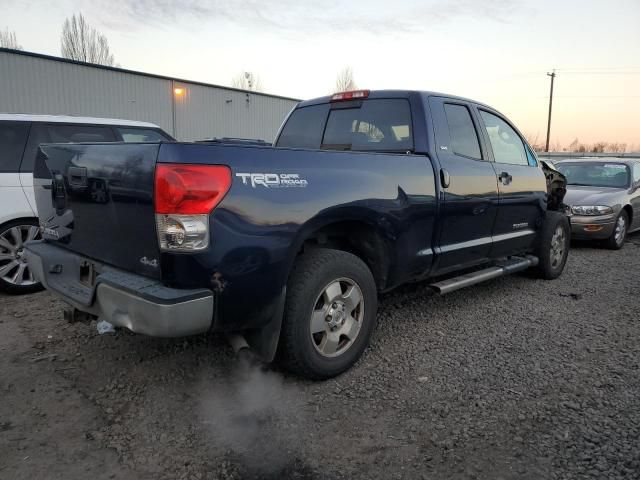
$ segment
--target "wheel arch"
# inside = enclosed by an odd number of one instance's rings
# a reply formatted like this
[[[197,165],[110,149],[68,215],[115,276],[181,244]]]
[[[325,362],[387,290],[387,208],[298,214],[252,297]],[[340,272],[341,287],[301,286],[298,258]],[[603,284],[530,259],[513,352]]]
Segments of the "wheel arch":
[[[38,217],[32,215],[28,215],[20,214],[22,215],[17,215],[5,217],[0,218],[0,229],[4,228],[6,224],[13,223],[23,221],[33,221],[38,222]]]
[[[378,290],[383,290],[387,285],[390,271],[393,261],[391,244],[393,236],[389,230],[382,227],[386,222],[375,223],[366,215],[356,217],[351,215],[342,217],[322,218],[312,219],[302,227],[291,249],[288,272],[290,272],[297,257],[306,250],[314,248],[330,248],[349,252],[357,256],[366,264],[373,274]]]
[[[628,204],[627,204],[621,209],[626,212],[628,216],[629,226],[633,223],[633,216],[634,214],[632,206]]]

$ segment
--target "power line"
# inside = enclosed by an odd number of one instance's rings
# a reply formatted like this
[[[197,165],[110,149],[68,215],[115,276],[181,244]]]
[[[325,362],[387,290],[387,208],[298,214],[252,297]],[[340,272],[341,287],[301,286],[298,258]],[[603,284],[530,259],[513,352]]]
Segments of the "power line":
[[[592,71],[596,70],[601,71],[614,70],[618,71],[619,70],[640,70],[640,65],[638,66],[626,66],[610,67],[612,66],[606,67],[575,67],[557,68],[556,71],[581,71],[585,70]]]
[[[613,95],[611,96],[605,95],[556,95],[555,98],[567,98],[586,99],[601,98],[605,99],[612,98],[622,98],[626,99],[633,98],[640,98],[640,95]],[[547,96],[533,96],[531,97],[517,97],[520,98],[547,98]]]
[[[640,70],[636,71],[563,71],[562,73],[565,75],[624,75],[636,75],[640,74]]]

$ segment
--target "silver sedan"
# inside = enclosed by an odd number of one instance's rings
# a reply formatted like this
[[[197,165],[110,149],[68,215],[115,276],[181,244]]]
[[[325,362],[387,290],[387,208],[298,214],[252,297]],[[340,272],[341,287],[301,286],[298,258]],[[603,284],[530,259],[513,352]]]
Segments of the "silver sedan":
[[[640,229],[640,159],[612,158],[583,158],[560,161],[554,166],[567,177],[567,192],[564,200],[571,216],[572,238],[602,240],[611,249],[622,249],[627,233]]]

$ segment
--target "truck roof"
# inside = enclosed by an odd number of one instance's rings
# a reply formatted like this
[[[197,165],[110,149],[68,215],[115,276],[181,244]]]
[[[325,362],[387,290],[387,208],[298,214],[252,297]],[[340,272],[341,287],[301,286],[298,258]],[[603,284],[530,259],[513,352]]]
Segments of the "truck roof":
[[[20,113],[0,113],[0,121],[30,122],[64,123],[81,124],[110,125],[155,128],[160,128],[158,125],[148,122],[120,119],[89,117],[66,115],[48,115]]]
[[[439,92],[414,90],[371,90],[367,98],[371,99],[380,98],[408,98],[410,95],[417,94],[427,97],[436,96],[450,98],[485,106],[491,109],[491,107],[481,102],[471,99],[454,95]],[[299,102],[298,107],[301,107],[326,103],[330,102],[332,96],[330,95]]]

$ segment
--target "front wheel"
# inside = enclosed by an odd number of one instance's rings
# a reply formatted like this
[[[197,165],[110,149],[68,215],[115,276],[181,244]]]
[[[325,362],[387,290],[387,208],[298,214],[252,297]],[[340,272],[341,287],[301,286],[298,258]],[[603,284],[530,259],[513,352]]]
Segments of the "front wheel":
[[[628,215],[626,211],[622,210],[616,219],[613,231],[610,237],[606,240],[606,244],[607,248],[614,250],[618,250],[623,247],[626,239],[628,228]]]
[[[565,266],[570,248],[570,241],[571,231],[568,218],[564,214],[554,211],[548,211],[542,228],[540,234],[536,251],[539,263],[536,269],[537,276],[544,279],[554,279],[560,276]]]
[[[297,259],[287,285],[287,296],[279,349],[279,356],[284,368],[311,379],[325,379],[338,375],[351,367],[366,349],[375,324],[377,305],[377,291],[371,271],[361,259],[351,253],[329,249],[316,249],[303,254]]]
[[[42,290],[42,285],[36,280],[31,272],[24,256],[24,242],[41,238],[37,221],[27,219],[13,221],[0,226],[0,289],[13,294],[25,294]]]

